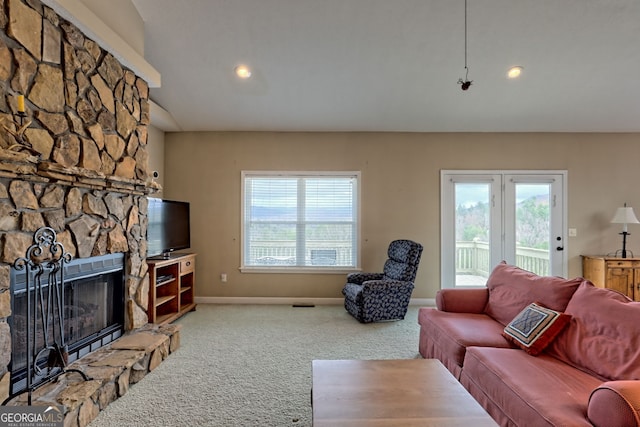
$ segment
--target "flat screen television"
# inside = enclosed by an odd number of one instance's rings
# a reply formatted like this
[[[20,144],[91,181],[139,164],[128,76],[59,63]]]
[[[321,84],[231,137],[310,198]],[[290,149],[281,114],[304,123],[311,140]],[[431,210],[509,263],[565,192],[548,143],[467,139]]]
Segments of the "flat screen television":
[[[178,250],[190,248],[190,204],[186,202],[167,200],[156,198],[148,198],[147,258],[158,257],[169,258],[171,252]]]

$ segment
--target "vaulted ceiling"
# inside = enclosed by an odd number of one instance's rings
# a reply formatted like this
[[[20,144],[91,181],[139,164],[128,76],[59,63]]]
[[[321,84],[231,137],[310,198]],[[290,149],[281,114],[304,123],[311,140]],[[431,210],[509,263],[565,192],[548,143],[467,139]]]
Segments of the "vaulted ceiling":
[[[467,63],[472,86],[465,92],[457,82],[465,76],[465,1],[457,0],[132,0],[145,24],[145,59],[162,74],[162,86],[151,90],[151,98],[173,116],[181,130],[262,131],[553,132],[640,132],[640,0],[467,0]],[[243,63],[252,68],[252,77],[244,81],[234,76],[234,67]],[[520,79],[508,80],[506,70],[515,64],[525,67]]]

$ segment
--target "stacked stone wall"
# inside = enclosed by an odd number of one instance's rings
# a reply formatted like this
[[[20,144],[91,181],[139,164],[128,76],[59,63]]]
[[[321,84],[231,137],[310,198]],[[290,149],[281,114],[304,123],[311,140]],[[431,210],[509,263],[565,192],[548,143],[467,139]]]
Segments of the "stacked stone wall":
[[[126,311],[125,328],[130,331],[147,324],[148,276],[146,261],[147,195],[158,188],[149,176],[147,145],[149,117],[149,91],[147,83],[124,66],[111,54],[85,35],[74,25],[37,0],[0,0],[0,400],[8,395],[11,337],[8,319],[11,313],[10,266],[16,258],[21,257],[32,242],[34,231],[43,226],[53,227],[66,250],[76,257],[83,258],[117,252],[127,253],[125,291]],[[24,114],[20,115],[18,98],[24,96]]]

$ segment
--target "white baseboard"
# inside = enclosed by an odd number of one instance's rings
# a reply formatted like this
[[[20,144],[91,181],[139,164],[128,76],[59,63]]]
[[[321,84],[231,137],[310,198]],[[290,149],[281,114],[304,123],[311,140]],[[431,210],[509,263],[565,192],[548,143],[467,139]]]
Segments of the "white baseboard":
[[[435,298],[411,298],[409,306],[414,306],[435,307],[436,307],[436,305]]]
[[[343,298],[302,298],[280,297],[196,297],[195,302],[199,304],[253,304],[292,305],[296,304],[305,305],[341,305],[345,302]],[[435,307],[435,299],[430,299],[411,299],[410,306],[422,306]]]
[[[196,297],[194,302],[204,304],[231,304],[282,305],[302,304],[325,305],[338,305],[343,304],[344,300],[343,298],[302,298],[280,297]]]

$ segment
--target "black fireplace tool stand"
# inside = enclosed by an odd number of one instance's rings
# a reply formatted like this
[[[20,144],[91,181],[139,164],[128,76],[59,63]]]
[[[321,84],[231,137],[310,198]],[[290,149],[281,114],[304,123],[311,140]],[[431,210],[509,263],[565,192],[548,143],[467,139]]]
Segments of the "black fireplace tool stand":
[[[27,249],[25,256],[17,259],[13,264],[13,268],[18,271],[25,270],[26,278],[27,311],[26,322],[26,353],[27,358],[26,369],[26,388],[12,394],[1,403],[5,405],[20,394],[28,393],[27,404],[32,406],[32,393],[40,387],[55,380],[61,375],[68,372],[78,372],[85,381],[91,380],[85,373],[77,369],[68,369],[68,350],[65,339],[64,297],[64,264],[70,262],[72,257],[57,240],[56,232],[51,227],[42,227],[35,232],[33,244]]]

